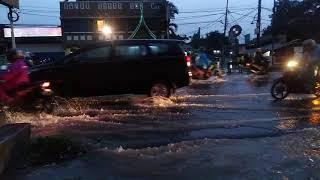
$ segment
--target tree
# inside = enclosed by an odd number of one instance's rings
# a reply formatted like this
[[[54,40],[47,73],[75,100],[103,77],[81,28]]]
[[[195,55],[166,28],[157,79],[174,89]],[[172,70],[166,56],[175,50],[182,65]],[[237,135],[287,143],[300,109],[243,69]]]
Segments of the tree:
[[[224,34],[217,31],[210,32],[205,35],[205,37],[201,38],[200,35],[200,28],[197,33],[194,34],[192,38],[192,43],[191,41],[193,48],[199,49],[197,48],[203,47],[207,49],[214,49],[221,50],[224,44],[228,44],[228,38],[225,37]]]
[[[169,16],[169,20],[168,25],[170,38],[176,39],[177,38],[177,34],[176,33],[178,29],[178,25],[177,24],[172,22],[173,19],[175,19],[175,16],[179,14],[179,10],[172,2],[168,2]]]
[[[313,38],[320,41],[320,20],[319,22],[320,14],[320,0],[306,0],[302,1],[294,0],[280,0],[276,2],[275,8],[275,12],[272,16],[272,26],[270,26],[264,30],[264,34],[272,34],[276,35],[283,34],[287,35],[288,40],[301,39]]]

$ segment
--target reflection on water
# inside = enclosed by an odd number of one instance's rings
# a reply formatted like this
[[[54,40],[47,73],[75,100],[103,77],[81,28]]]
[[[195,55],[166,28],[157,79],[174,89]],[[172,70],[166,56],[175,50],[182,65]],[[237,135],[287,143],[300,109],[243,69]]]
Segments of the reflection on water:
[[[320,125],[320,113],[317,101],[318,102],[320,100],[312,100],[311,96],[305,99],[300,99],[302,98],[297,96],[297,97],[294,96],[289,99],[283,101],[279,104],[277,104],[277,106],[286,107],[292,107],[296,108],[296,111],[292,109],[288,109],[288,111],[282,111],[278,112],[278,117],[293,117],[292,119],[279,121],[277,128],[281,129],[282,130],[290,130],[306,128],[312,127],[316,127]],[[300,107],[304,107],[304,111],[298,111]]]
[[[257,75],[251,74],[253,75],[250,75],[248,79],[250,83],[248,83],[252,86],[256,87],[260,87],[267,86],[269,84],[270,76],[268,75]]]
[[[311,125],[316,126],[318,126],[320,123],[320,113],[318,112],[312,112],[310,116],[310,117],[309,121]]]

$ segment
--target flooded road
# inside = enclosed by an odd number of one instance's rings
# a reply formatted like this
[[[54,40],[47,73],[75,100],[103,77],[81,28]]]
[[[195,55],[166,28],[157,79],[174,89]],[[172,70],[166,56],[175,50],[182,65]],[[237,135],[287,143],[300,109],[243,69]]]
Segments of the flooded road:
[[[54,172],[58,172],[62,175],[52,179],[67,178],[100,179],[139,179],[202,179],[211,179],[215,177],[231,179],[237,176],[244,179],[273,174],[276,179],[298,174],[290,172],[287,168],[281,169],[281,163],[290,163],[292,157],[302,157],[291,165],[299,175],[301,167],[306,166],[305,162],[311,162],[306,156],[312,152],[311,142],[304,146],[305,139],[318,139],[317,128],[320,122],[320,108],[312,104],[313,96],[305,95],[292,95],[287,100],[275,102],[269,93],[272,81],[280,75],[275,73],[267,76],[262,77],[235,74],[221,78],[213,78],[207,81],[195,81],[190,87],[178,90],[177,94],[170,99],[158,98],[149,98],[132,95],[69,100],[52,115],[37,113],[14,113],[6,112],[5,117],[7,122],[29,122],[33,124],[33,137],[42,136],[61,135],[68,136],[90,147],[94,152],[83,159],[70,162],[62,167],[55,166],[38,170],[21,179],[35,179],[48,176]],[[300,142],[300,149],[293,152],[289,147]],[[84,170],[76,176],[71,172]],[[306,153],[306,146],[310,146],[311,150]],[[258,164],[265,161],[269,161],[267,165]],[[317,169],[320,164],[316,164],[312,169]],[[311,177],[315,177],[313,171],[310,171]],[[63,168],[70,168],[70,173]],[[302,173],[300,177],[308,177]],[[258,170],[253,167],[263,168]],[[316,160],[312,159],[314,165]],[[285,171],[289,172],[284,176]]]

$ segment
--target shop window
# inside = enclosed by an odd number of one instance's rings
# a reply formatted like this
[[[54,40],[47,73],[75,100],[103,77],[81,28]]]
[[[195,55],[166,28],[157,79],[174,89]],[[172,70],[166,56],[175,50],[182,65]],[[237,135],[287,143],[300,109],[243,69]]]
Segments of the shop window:
[[[103,20],[97,20],[97,30],[100,32],[102,32],[104,27],[105,27],[105,21]]]

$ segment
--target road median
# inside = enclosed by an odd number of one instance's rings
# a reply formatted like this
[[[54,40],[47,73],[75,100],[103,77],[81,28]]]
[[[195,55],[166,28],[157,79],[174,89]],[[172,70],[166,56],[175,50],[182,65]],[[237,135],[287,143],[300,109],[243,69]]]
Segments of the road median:
[[[2,174],[11,164],[13,165],[21,156],[22,158],[24,154],[26,154],[29,142],[30,142],[31,126],[30,124],[9,124],[1,127],[0,128],[0,174]]]

